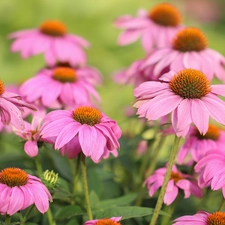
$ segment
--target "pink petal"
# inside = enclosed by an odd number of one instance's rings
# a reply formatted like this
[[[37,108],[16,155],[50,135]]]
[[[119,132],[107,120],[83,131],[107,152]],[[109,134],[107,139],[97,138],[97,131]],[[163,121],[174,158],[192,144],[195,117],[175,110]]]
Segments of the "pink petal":
[[[172,190],[168,192],[167,190],[164,197],[164,203],[167,205],[173,204],[171,203],[174,201],[178,194],[178,188],[175,186],[173,186]],[[169,181],[168,185],[169,185],[171,181]]]
[[[62,89],[62,84],[59,82],[55,81],[51,81],[50,83],[49,81],[47,88],[44,89],[42,93],[42,101],[43,105],[50,107],[57,99],[60,94],[60,93]]]
[[[202,69],[201,68],[201,64],[200,55],[197,53],[193,51],[191,52],[185,52],[183,58],[183,63],[185,68],[190,68],[198,70]]]
[[[10,200],[7,212],[7,214],[12,215],[16,213],[17,211],[21,210],[24,204],[24,197],[23,193],[20,188],[19,188],[16,186],[12,188],[11,197],[10,195]]]
[[[223,84],[220,84],[216,85],[211,85],[212,91],[211,92],[215,94],[222,95],[220,96],[225,96],[225,85]]]
[[[208,110],[210,116],[218,122],[224,124],[225,124],[225,105],[224,101],[223,101],[216,96],[212,94],[209,94],[202,98],[202,101]]]
[[[59,149],[69,142],[73,137],[74,139],[74,135],[75,137],[79,131],[80,130],[82,126],[81,126],[77,123],[70,123],[64,127],[59,134],[56,139],[55,146],[56,149]]]
[[[205,135],[208,130],[209,116],[209,115],[208,111],[203,102],[199,99],[194,99],[192,100],[191,101],[191,117],[193,122],[196,126],[201,134]]]
[[[174,60],[171,64],[170,67],[171,70],[178,72],[181,70],[183,70],[185,68],[183,62],[183,58],[184,54],[183,53],[179,53],[179,54]]]
[[[79,140],[81,147],[81,148],[83,152],[87,157],[92,155],[93,151],[98,151],[98,146],[96,140],[98,139],[97,135],[96,128],[93,127],[85,124],[83,124],[78,135]],[[103,154],[104,150],[102,153]],[[101,149],[100,150],[101,152]]]
[[[191,109],[191,101],[187,99],[183,99],[178,106],[174,113],[172,113],[172,124],[173,126],[175,131],[177,132],[181,131],[190,126],[191,121],[192,123],[191,117],[191,113],[190,115]]]
[[[132,43],[136,41],[141,35],[141,31],[139,30],[127,30],[125,31],[120,34],[117,42],[119,43],[117,44],[124,46],[122,45],[127,45]]]
[[[165,115],[166,115],[174,110],[179,104],[182,100],[180,97],[180,96],[175,95],[172,93],[167,92],[165,95],[160,95],[149,101],[150,105],[149,109],[147,110],[146,117],[149,120],[156,120]]]
[[[171,50],[168,48],[161,48],[163,49],[159,49],[152,52],[148,55],[143,63],[142,67],[141,68],[143,69],[148,66],[156,63],[162,59],[162,57],[163,59],[165,55],[170,54]]]
[[[24,144],[24,149],[27,154],[31,157],[34,157],[38,154],[38,150],[37,141],[26,141],[25,146]]]

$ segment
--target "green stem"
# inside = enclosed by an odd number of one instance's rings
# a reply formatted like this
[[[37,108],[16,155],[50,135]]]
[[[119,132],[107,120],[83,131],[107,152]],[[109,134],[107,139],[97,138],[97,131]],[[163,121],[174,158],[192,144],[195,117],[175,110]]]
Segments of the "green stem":
[[[151,141],[148,141],[148,148],[147,153],[146,153],[143,161],[141,165],[139,175],[140,173],[141,182],[143,182],[143,180],[146,176],[145,175],[146,170],[151,159],[152,151],[153,144],[156,139],[159,129],[158,124],[155,125],[154,135]]]
[[[29,207],[24,216],[21,222],[22,224],[26,224],[25,223],[29,215],[33,209],[35,205],[33,203],[33,205]]]
[[[181,137],[179,137],[175,136],[173,147],[172,151],[171,152],[167,167],[167,170],[165,175],[163,184],[161,188],[161,189],[156,205],[153,215],[151,220],[150,225],[155,225],[157,221],[161,208],[163,203],[164,197],[169,180],[171,175],[172,169],[172,167],[175,161],[178,150],[180,139],[181,141]]]
[[[73,175],[73,182],[72,193],[72,197],[71,204],[75,204],[75,200],[74,197],[76,193],[76,187],[79,176],[80,160],[81,156],[80,158],[80,153],[77,158],[77,162],[75,167],[75,160],[70,160],[69,158],[69,163],[72,175]]]
[[[146,173],[146,177],[150,176],[154,170],[156,166],[157,162],[157,160],[160,150],[164,143],[166,139],[166,136],[162,136],[159,141],[156,147],[157,148],[154,148],[152,152],[153,152],[153,154],[152,158],[149,159],[150,166]],[[137,200],[135,205],[140,206],[142,202],[144,197],[145,197],[145,193],[141,193],[138,199]]]
[[[47,214],[49,225],[56,225],[55,220],[54,222],[53,218],[50,206],[49,207],[47,213]]]
[[[220,212],[218,211],[222,211],[222,207],[223,208],[225,203],[225,199],[223,198],[221,203],[217,211]]]
[[[39,178],[41,178],[43,174],[43,171],[41,162],[40,155],[39,156],[40,152],[35,158],[35,162],[38,174]]]
[[[11,216],[10,216],[6,214],[5,219],[5,225],[10,225],[11,223]]]
[[[157,160],[160,150],[165,142],[166,138],[165,134],[164,136],[161,137],[156,148],[155,148],[153,152],[154,152],[152,157],[151,160],[150,166],[148,170],[146,175],[147,177],[150,176],[155,169],[157,164]]]
[[[84,193],[87,207],[87,211],[88,217],[89,220],[93,220],[92,212],[91,209],[89,196],[88,185],[87,181],[86,164],[86,158],[85,156],[81,151],[80,155],[81,153],[81,162],[82,176],[84,189]]]

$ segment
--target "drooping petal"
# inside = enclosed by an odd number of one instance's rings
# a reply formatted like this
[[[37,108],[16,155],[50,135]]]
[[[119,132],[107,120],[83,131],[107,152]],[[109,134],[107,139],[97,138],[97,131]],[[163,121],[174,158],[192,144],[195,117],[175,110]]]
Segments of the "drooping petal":
[[[38,150],[37,141],[33,141],[30,140],[26,141],[26,142],[24,146],[24,149],[27,154],[31,157],[33,157],[37,156],[38,152]]]
[[[193,122],[196,126],[201,134],[205,135],[208,130],[209,117],[209,113],[203,102],[199,99],[193,99],[195,100],[191,100],[191,117]]]

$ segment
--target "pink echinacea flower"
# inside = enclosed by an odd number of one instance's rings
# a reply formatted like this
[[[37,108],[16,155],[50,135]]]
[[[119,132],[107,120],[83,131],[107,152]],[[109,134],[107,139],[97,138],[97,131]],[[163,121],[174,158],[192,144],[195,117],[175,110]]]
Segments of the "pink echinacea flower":
[[[215,224],[221,225],[225,224],[225,212],[215,212],[210,214],[210,213],[204,211],[200,211],[193,215],[188,216],[190,215],[183,216],[178,218],[173,221],[173,225],[217,225]]]
[[[38,152],[38,146],[42,141],[42,139],[40,137],[40,128],[42,120],[42,118],[38,116],[34,116],[31,123],[25,121],[25,128],[21,130],[22,129],[18,129],[14,128],[13,131],[19,136],[26,141],[24,145],[24,150],[28,156],[33,157],[37,156]]]
[[[83,72],[81,68],[76,70],[70,67],[65,66],[62,66],[51,69],[43,69],[37,73],[37,75],[23,83],[20,88],[20,92],[23,96],[28,102],[39,102],[43,106],[50,108],[73,107],[74,105],[85,104],[90,104],[93,99],[97,102],[100,102],[100,98],[97,92],[92,84],[88,81],[84,75],[84,70]],[[90,98],[94,96],[94,99]]]
[[[200,134],[197,128],[195,127],[191,127],[190,131],[187,136],[184,144],[180,149],[177,157],[179,165],[180,164],[182,163],[189,152],[191,153],[191,156],[194,161],[197,162],[204,157],[207,151],[214,149],[224,149],[225,151],[225,131],[216,126],[212,124],[209,124],[209,126],[208,130],[205,135]]]
[[[5,91],[5,88],[3,83],[0,79],[0,113],[1,121],[3,124],[4,125],[11,125],[19,129],[23,129],[24,127],[23,112],[24,108],[26,108],[32,110],[37,110],[32,105],[22,100],[21,96],[20,96],[17,94]]]
[[[210,81],[212,80],[214,76],[223,81],[225,81],[225,71],[224,67],[225,63],[225,57],[218,52],[214,50],[206,47],[208,43],[206,36],[199,29],[191,27],[187,27],[179,31],[174,38],[172,43],[170,46],[159,48],[151,52],[144,60],[142,64],[142,69],[145,69],[154,67],[153,72],[152,72],[155,77],[159,77],[163,72],[175,71],[177,72],[184,69],[189,68],[200,70],[205,74]]]
[[[10,216],[14,214],[18,211],[23,210],[30,206],[30,205],[34,204],[41,213],[45,213],[49,207],[49,201],[53,201],[50,193],[43,183],[42,183],[40,179],[34,176],[28,174],[24,171],[18,168],[4,168],[0,173],[0,212],[2,215],[6,214],[10,215]]]
[[[168,185],[166,189],[166,192],[164,198],[164,203],[167,205],[171,205],[176,198],[180,189],[184,190],[184,198],[189,198],[191,194],[199,198],[201,198],[203,194],[202,190],[200,188],[197,183],[197,182],[194,177],[190,176],[191,175],[184,174],[179,171],[178,170],[174,164]],[[145,180],[145,182],[149,191],[149,196],[152,197],[158,189],[162,186],[167,168],[165,167],[166,168],[161,168],[156,170],[152,175]]]
[[[90,46],[88,42],[79,36],[68,33],[66,26],[62,22],[55,20],[50,20],[42,23],[38,29],[31,29],[19,31],[10,34],[8,38],[15,39],[13,43],[11,48],[12,52],[20,52],[22,58],[28,58],[31,56],[39,54],[44,53],[45,60],[50,67],[59,61],[68,61],[72,65],[84,65],[86,62],[86,57],[85,53],[82,48]]]
[[[222,188],[222,190],[224,198],[225,198],[225,151],[218,149],[220,150],[215,149],[217,150],[212,150],[208,151],[204,157],[200,160],[197,163],[194,168],[197,173],[199,173],[198,183],[201,188],[211,186],[212,191],[213,190],[218,190]]]
[[[113,218],[106,219],[102,219],[90,220],[84,223],[84,225],[120,225],[122,224],[118,222],[120,221],[122,217],[111,217]]]
[[[127,15],[119,17],[114,23],[116,27],[125,30],[119,37],[118,42],[121,45],[126,45],[134,42],[138,39],[141,38],[142,45],[145,51],[149,52],[156,47],[157,48],[168,46],[171,42],[174,36],[178,31],[184,27],[181,23],[181,15],[179,11],[172,5],[168,3],[162,3],[154,7],[149,13],[142,9],[138,11],[137,17],[132,17],[131,15]]]
[[[211,85],[207,78],[201,71],[192,69],[185,69],[175,73],[173,70],[165,74],[160,78],[161,82],[154,81],[144,82],[134,90],[134,95],[137,99],[137,102],[133,105],[138,109],[137,114],[150,120],[156,120],[172,112],[172,126],[178,137],[179,136],[185,137],[189,130],[191,123],[194,123],[201,134],[205,135],[208,129],[209,117],[211,117],[218,122],[225,125],[225,102],[218,97],[217,95],[225,96],[225,85]]]
[[[105,115],[95,108],[88,106],[82,106],[70,111],[64,110],[56,110],[51,112],[47,114],[44,120],[40,135],[43,139],[50,143],[54,143],[54,148],[59,149],[62,155],[67,155],[71,159],[75,158],[78,154],[82,151],[86,157],[90,157],[96,164],[103,158],[109,155],[110,151],[113,154],[120,146],[118,140],[121,135],[121,131],[119,127],[116,122]]]

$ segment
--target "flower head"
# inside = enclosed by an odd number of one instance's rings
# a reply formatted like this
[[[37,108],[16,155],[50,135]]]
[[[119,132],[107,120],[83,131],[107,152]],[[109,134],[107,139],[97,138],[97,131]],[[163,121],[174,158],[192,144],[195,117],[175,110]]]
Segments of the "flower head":
[[[145,50],[149,52],[156,47],[158,48],[170,45],[175,34],[184,26],[181,23],[181,15],[177,8],[172,5],[168,3],[163,3],[157,5],[148,12],[144,10],[139,10],[136,18],[129,15],[122,16],[117,19],[114,23],[116,27],[126,30],[119,36],[118,43],[121,45],[126,45],[131,43],[135,41],[139,38],[141,38],[142,45]]]
[[[37,156],[38,152],[38,148],[39,146],[42,142],[42,140],[39,133],[40,133],[40,126],[43,118],[42,118],[38,116],[34,116],[31,123],[25,121],[25,128],[23,129],[18,129],[14,128],[13,131],[19,136],[26,141],[24,145],[24,149],[26,153],[27,154],[31,157],[33,157]]]
[[[118,221],[120,221],[122,217],[111,217],[113,218],[106,219],[102,219],[90,220],[84,223],[86,224],[83,225],[120,225],[122,224]]]
[[[28,80],[21,86],[20,91],[21,93],[28,102],[34,102],[39,101],[41,105],[51,108],[72,107],[75,105],[84,104],[90,104],[92,100],[92,96],[98,102],[100,101],[100,97],[92,84],[88,80],[85,76],[85,71],[82,69],[76,69],[66,66],[60,66],[50,69],[44,69],[38,72],[36,76]],[[33,91],[35,87],[35,92]]]
[[[191,127],[184,144],[180,149],[178,155],[178,163],[182,163],[189,152],[191,153],[192,159],[196,162],[197,162],[204,157],[207,151],[214,149],[224,149],[225,147],[225,131],[219,128],[219,127],[212,124],[209,124],[208,130],[205,135],[202,135],[196,127]]]
[[[195,224],[202,225],[221,225],[225,224],[225,212],[215,212],[210,214],[210,213],[204,211],[200,211],[195,214],[196,215],[188,216],[183,216],[176,219],[174,221],[173,225],[197,225]]]
[[[119,127],[116,122],[112,120],[97,109],[89,106],[82,106],[70,111],[64,110],[56,110],[46,115],[43,125],[41,129],[41,137],[47,141],[47,142],[54,143],[54,148],[59,149],[62,155],[67,154],[70,159],[74,158],[82,151],[86,157],[90,157],[93,161],[97,163],[103,158],[107,157],[111,151],[112,154],[117,154],[117,150],[119,147],[118,139],[119,139],[121,135],[121,131]]]
[[[208,130],[209,116],[220,123],[225,124],[225,104],[217,95],[225,96],[225,85],[211,85],[205,75],[201,71],[193,69],[185,69],[175,73],[173,70],[165,74],[160,78],[161,82],[153,81],[145,82],[139,86],[134,91],[134,96],[138,99],[134,106],[138,109],[137,114],[150,120],[156,120],[172,112],[172,125],[177,135],[185,137],[189,130],[191,123],[194,123],[201,134],[205,135]]]
[[[0,213],[3,214],[14,215],[17,211],[25,209],[31,205],[34,204],[41,213],[45,213],[49,207],[49,201],[52,201],[52,197],[48,190],[44,185],[39,178],[28,174],[24,171],[18,168],[4,168],[0,173],[0,188],[1,192],[0,199]]]
[[[21,96],[20,96],[17,94],[5,91],[5,88],[3,83],[0,79],[0,113],[1,121],[3,124],[4,125],[11,125],[19,129],[24,129],[23,112],[24,108],[26,108],[30,110],[36,110],[36,108],[26,102],[22,100]]]
[[[84,65],[86,62],[86,57],[82,47],[88,47],[89,43],[85,40],[77,35],[69,34],[66,27],[62,22],[55,20],[44,21],[37,29],[24,30],[12,33],[8,37],[15,40],[13,43],[11,48],[12,52],[20,52],[22,58],[28,58],[31,56],[43,53],[46,61],[48,65],[54,65],[58,61],[68,61],[72,65]]]
[[[225,154],[224,150],[217,149],[215,150],[209,150],[204,157],[200,160],[199,160],[195,166],[195,171],[200,174],[199,175],[198,183],[201,188],[203,188],[210,185],[212,190],[218,190],[222,188],[223,195],[225,198]]]
[[[179,171],[178,170],[174,164],[172,171],[168,185],[166,191],[164,198],[164,203],[168,205],[172,204],[172,203],[176,198],[178,194],[179,189],[183,190],[185,195],[184,198],[188,198],[192,194],[197,197],[201,198],[203,194],[202,190],[198,187],[197,182],[192,176],[185,174],[184,174]],[[149,196],[152,197],[158,189],[162,186],[166,171],[166,166],[165,168],[161,168],[156,170],[151,176],[147,178],[145,182],[149,191]]]
[[[205,74],[210,81],[212,80],[214,76],[223,81],[225,81],[225,72],[224,68],[225,62],[225,57],[216,51],[209,48],[207,48],[208,42],[206,37],[202,31],[196,28],[192,27],[188,27],[179,31],[174,38],[172,43],[169,46],[160,48],[153,51],[145,58],[143,63],[141,69],[145,69],[154,67],[153,72],[152,72],[155,77],[159,77],[163,71],[167,72],[171,70],[177,72],[184,69],[189,68],[200,70]]]

